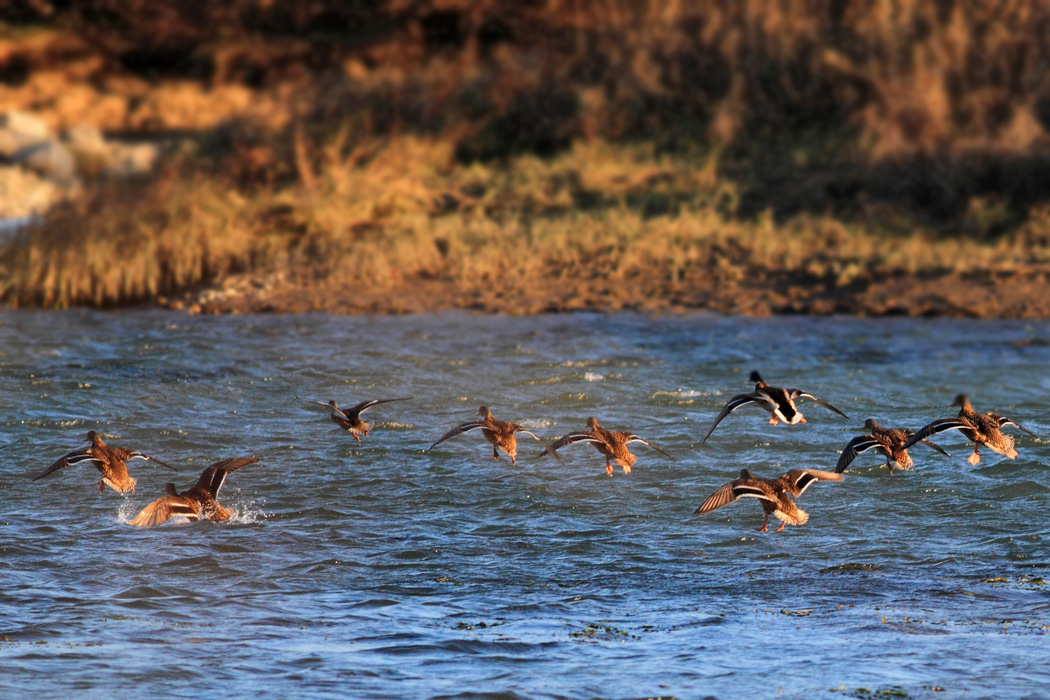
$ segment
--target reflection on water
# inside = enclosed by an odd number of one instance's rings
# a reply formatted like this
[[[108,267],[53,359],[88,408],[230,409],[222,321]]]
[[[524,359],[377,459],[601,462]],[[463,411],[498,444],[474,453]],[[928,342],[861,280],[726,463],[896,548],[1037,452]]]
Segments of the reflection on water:
[[[795,467],[833,468],[839,451],[870,416],[885,425],[914,427],[954,412],[946,405],[963,390],[980,410],[996,410],[1045,437],[1050,325],[1006,322],[570,315],[527,318],[451,315],[369,319],[320,316],[199,318],[160,312],[109,313],[0,314],[0,434],[7,459],[0,471],[0,674],[10,694],[111,696],[117,692],[190,696],[550,697],[715,696],[852,697],[861,689],[900,689],[911,697],[1018,696],[1043,692],[1048,624],[1046,439],[1019,435],[1017,461],[986,453],[977,468],[968,466],[965,438],[950,432],[938,440],[952,455],[915,452],[916,470],[889,476],[875,453],[860,455],[843,483],[814,486],[801,499],[811,521],[780,533],[756,533],[762,510],[748,499],[698,519],[691,511],[742,467],[770,477]],[[676,456],[675,462],[637,443],[635,470],[606,477],[603,458],[587,444],[565,448],[565,463],[533,458],[539,448],[522,441],[518,466],[497,460],[478,432],[456,437],[427,455],[422,451],[449,428],[473,418],[480,403],[549,439],[582,427],[592,414],[610,428],[634,430]],[[184,490],[212,460],[241,455],[263,458],[229,477],[220,500],[239,512],[234,521],[135,529],[126,523],[171,480]],[[181,467],[177,475],[136,460],[137,494],[98,493],[94,469],[72,466],[31,485],[28,478],[80,442],[87,429]],[[727,417],[705,445],[698,441],[728,397],[747,390],[752,368],[774,385],[801,386],[844,410],[851,420],[803,402],[807,425],[772,427],[755,407]],[[294,395],[349,404],[368,397],[412,396],[368,411],[374,431],[360,444]]]

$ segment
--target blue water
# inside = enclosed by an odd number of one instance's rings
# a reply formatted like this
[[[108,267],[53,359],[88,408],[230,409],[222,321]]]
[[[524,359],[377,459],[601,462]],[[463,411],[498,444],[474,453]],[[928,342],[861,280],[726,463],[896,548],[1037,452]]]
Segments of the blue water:
[[[566,315],[514,318],[454,314],[379,318],[316,316],[195,317],[165,312],[0,313],[0,416],[0,694],[4,697],[200,697],[559,698],[701,697],[868,698],[899,692],[913,698],[1046,697],[1050,686],[1050,544],[1047,399],[1050,388],[1050,324],[1025,322]],[[950,458],[917,446],[914,471],[889,475],[875,453],[861,454],[842,483],[816,484],[799,500],[811,521],[780,533],[757,533],[763,512],[750,498],[700,518],[691,512],[744,466],[766,477],[797,467],[833,469],[839,452],[869,416],[888,426],[915,427],[955,412],[948,405],[959,391],[968,393],[978,410],[1002,412],[1042,437],[1015,433],[1020,455],[1012,461],[985,450],[976,468],[964,461],[971,450],[958,432],[937,436]],[[637,443],[635,470],[606,477],[603,458],[587,444],[568,446],[560,465],[523,439],[517,467],[472,432],[422,452],[450,427],[472,419],[481,403],[549,440],[578,428],[593,414],[607,427],[632,430],[676,456],[673,461]],[[262,459],[230,476],[219,500],[238,511],[234,520],[134,529],[127,522],[173,479],[184,490],[211,461],[243,455]],[[69,467],[33,484],[29,479],[91,431],[180,467],[178,475],[136,460],[137,494],[97,493],[98,475],[90,466]],[[801,403],[806,425],[772,427],[761,410],[746,407],[726,418],[705,445],[698,442],[727,398],[748,390],[752,368],[772,383],[809,390],[851,415],[848,421],[812,403]],[[366,412],[376,427],[361,445],[295,396],[350,404],[365,398],[413,397]]]

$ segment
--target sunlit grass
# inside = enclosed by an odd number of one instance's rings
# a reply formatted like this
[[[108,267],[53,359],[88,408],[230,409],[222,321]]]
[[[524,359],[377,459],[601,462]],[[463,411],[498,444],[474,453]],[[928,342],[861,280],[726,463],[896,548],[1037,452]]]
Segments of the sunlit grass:
[[[840,286],[871,276],[1007,271],[1047,260],[1050,212],[1040,209],[1016,232],[989,240],[943,236],[915,225],[907,236],[877,227],[877,222],[849,221],[809,214],[778,221],[769,212],[745,219],[734,215],[739,186],[719,175],[714,159],[689,160],[655,156],[650,147],[581,143],[553,160],[524,156],[489,164],[457,164],[447,142],[405,137],[388,142],[366,140],[351,150],[337,144],[311,150],[302,141],[295,146],[298,175],[284,187],[240,189],[220,176],[209,176],[189,165],[136,185],[109,183],[81,203],[60,209],[4,249],[1,259],[6,303],[14,305],[117,305],[153,299],[241,272],[280,272],[298,279],[371,291],[391,289],[411,280],[444,280],[471,289],[534,291],[553,281],[598,280],[614,288],[617,283],[645,277],[672,284],[701,278],[731,283],[790,273]]]

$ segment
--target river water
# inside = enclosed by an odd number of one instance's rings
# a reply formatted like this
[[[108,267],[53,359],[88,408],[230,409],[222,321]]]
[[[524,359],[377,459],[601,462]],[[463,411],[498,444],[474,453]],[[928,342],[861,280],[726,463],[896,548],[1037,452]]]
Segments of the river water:
[[[157,311],[105,313],[0,313],[0,445],[0,695],[7,697],[200,697],[559,698],[701,697],[870,698],[1046,697],[1050,686],[1050,553],[1047,395],[1050,391],[1050,324],[1025,322],[566,315],[517,318],[457,314],[370,318],[317,315],[200,317]],[[816,484],[799,501],[812,519],[804,526],[760,533],[761,507],[749,498],[700,518],[691,514],[704,498],[744,467],[768,477],[799,466],[833,470],[839,451],[871,416],[885,425],[915,428],[956,411],[948,405],[959,391],[968,393],[978,410],[1003,413],[1043,437],[1015,433],[1020,456],[1012,461],[985,450],[976,468],[964,461],[971,450],[957,431],[936,436],[951,458],[917,446],[914,471],[889,475],[872,451],[859,457],[842,483]],[[587,443],[568,446],[558,464],[523,437],[519,463],[495,460],[479,432],[464,434],[423,453],[446,429],[474,418],[480,404],[548,439],[582,427],[592,414],[608,427],[632,430],[676,456],[673,461],[637,443],[634,472],[606,477],[603,458]],[[185,490],[211,461],[242,455],[262,459],[230,476],[219,500],[238,511],[231,523],[173,523],[144,531],[127,523],[172,480]],[[179,467],[179,474],[136,460],[137,494],[97,493],[98,474],[91,466],[71,466],[32,484],[30,478],[81,441],[90,429]],[[763,411],[747,406],[725,419],[705,445],[698,442],[725,400],[749,389],[752,368],[773,384],[807,389],[851,415],[848,421],[810,402],[800,403],[807,424],[770,426]],[[350,404],[366,398],[412,397],[365,413],[376,425],[361,445],[295,396]]]

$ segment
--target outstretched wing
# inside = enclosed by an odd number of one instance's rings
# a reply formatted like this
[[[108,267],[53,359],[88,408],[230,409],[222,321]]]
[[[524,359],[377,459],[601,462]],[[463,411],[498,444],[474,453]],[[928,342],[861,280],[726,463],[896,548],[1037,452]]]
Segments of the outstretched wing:
[[[568,445],[582,442],[586,442],[602,444],[608,446],[608,441],[591,431],[574,431],[560,438],[550,445],[551,450],[556,450]]]
[[[539,442],[544,446],[545,452],[540,454],[540,456],[548,453],[560,462],[564,462],[562,459],[551,446],[530,431],[517,426],[515,432],[520,432],[529,435]]]
[[[131,451],[126,458],[126,461],[130,461],[136,459],[141,459],[150,461],[158,464],[173,471],[178,471],[177,469],[153,457],[137,451]]]
[[[296,395],[295,398],[300,401],[317,405],[325,408],[331,413],[340,415],[345,419],[349,419],[349,417],[345,411],[334,407],[329,403],[310,399],[304,399]]]
[[[747,394],[741,394],[733,397],[725,404],[715,419],[707,433],[700,442],[705,442],[720,422],[733,411],[749,403],[766,403],[775,406],[775,403],[768,397],[759,393],[751,393]]]
[[[920,442],[925,445],[937,451],[946,456],[950,456],[951,455],[942,448],[936,444],[929,441],[925,439],[920,440]]]
[[[79,464],[86,462],[93,462],[96,467],[102,465],[102,461],[81,450],[71,452],[63,456],[50,465],[42,472],[33,478],[31,481],[36,481],[54,472],[67,466]]]
[[[712,494],[694,511],[694,515],[704,514],[712,511],[734,502],[737,498],[733,492],[733,486],[735,482],[729,482],[720,487]]]
[[[951,430],[973,430],[973,426],[967,421],[957,417],[936,420],[928,424],[909,437],[902,447],[906,449],[917,443],[933,435]]]
[[[640,442],[673,460],[677,459],[659,447],[635,434],[629,434],[626,438],[626,444],[629,444],[633,442]]]
[[[775,500],[769,494],[753,481],[738,479],[723,485],[710,496],[694,511],[694,515],[704,514],[712,511],[734,502],[741,497],[752,497],[767,501]]]
[[[228,474],[246,465],[258,462],[260,458],[252,457],[248,458],[243,457],[239,458],[230,458],[214,463],[203,470],[194,488],[201,489],[211,494],[213,498],[217,498],[218,494]]]
[[[840,456],[835,469],[835,473],[842,473],[859,454],[871,449],[882,448],[885,450],[885,446],[879,441],[870,435],[864,435],[852,439],[846,446]]]
[[[139,527],[150,527],[162,524],[171,518],[177,516],[185,517],[192,521],[199,520],[198,506],[195,502],[187,498],[170,493],[155,500],[138,513],[134,519],[130,521],[131,525]]]
[[[363,401],[344,411],[344,415],[353,415],[355,416],[376,405],[389,402],[409,400],[410,397],[401,397],[403,398],[385,399],[375,399]]]
[[[997,414],[990,414],[995,418],[1001,430],[1005,426],[1013,426],[1034,437],[1037,437],[1036,434],[1012,420]]]
[[[807,392],[804,392],[798,389],[792,389],[788,391],[792,400],[799,398],[806,398],[811,400],[825,408],[845,418],[849,418],[846,414],[829,403]]]
[[[423,452],[428,452],[437,445],[452,437],[468,432],[486,427],[486,423],[482,420],[477,420],[465,423],[451,429],[436,441]]]
[[[807,490],[809,486],[818,481],[841,481],[845,478],[841,473],[810,469],[792,469],[784,475],[790,485],[792,495],[797,499]]]
[[[256,457],[242,457],[240,458],[230,458],[215,463],[206,469],[205,472],[210,470],[212,474],[210,482],[210,492],[213,497],[217,498],[218,494],[226,479],[227,475],[243,467],[261,461]]]

